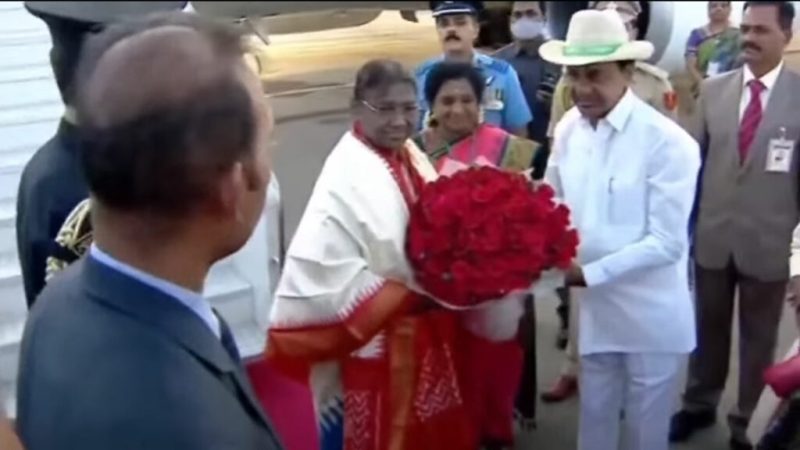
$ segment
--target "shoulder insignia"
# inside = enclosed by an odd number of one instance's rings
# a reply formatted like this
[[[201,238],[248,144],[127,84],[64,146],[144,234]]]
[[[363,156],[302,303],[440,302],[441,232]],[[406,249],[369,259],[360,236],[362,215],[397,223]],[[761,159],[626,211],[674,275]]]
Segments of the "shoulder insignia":
[[[500,74],[504,74],[510,70],[511,66],[508,62],[503,60],[493,57],[486,55],[480,55],[478,58],[478,65],[484,67],[489,70]]]
[[[670,111],[674,111],[678,105],[678,100],[677,95],[675,91],[668,91],[663,94],[663,102],[666,109]]]
[[[90,218],[90,199],[85,199],[75,206],[63,223],[53,243],[55,252],[46,258],[45,281],[49,282],[52,276],[64,269],[73,262],[77,260],[87,252],[93,240],[93,231]]]
[[[439,61],[439,60],[435,58],[425,61],[418,66],[414,72],[415,76],[419,77],[424,75],[430,70],[433,65]]]
[[[642,62],[636,62],[636,69],[653,76],[662,80],[669,81],[669,73],[662,69],[650,64]]]

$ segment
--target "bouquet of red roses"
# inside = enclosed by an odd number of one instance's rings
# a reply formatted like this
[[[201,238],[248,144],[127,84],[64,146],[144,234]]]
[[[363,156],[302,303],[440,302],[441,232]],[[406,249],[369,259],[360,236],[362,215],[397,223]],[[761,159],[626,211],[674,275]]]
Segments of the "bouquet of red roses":
[[[471,168],[440,178],[426,186],[411,211],[407,234],[407,254],[417,283],[436,299],[455,309],[468,309],[522,290],[529,290],[545,271],[553,269],[567,269],[576,255],[578,240],[577,232],[570,228],[569,209],[554,202],[554,191],[547,185],[533,187],[525,176],[484,166]]]

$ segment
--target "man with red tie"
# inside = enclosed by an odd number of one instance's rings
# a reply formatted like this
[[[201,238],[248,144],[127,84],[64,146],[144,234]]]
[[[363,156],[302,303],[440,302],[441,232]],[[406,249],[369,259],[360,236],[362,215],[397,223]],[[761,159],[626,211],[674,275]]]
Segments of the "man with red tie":
[[[792,37],[792,24],[795,14],[792,2],[763,2],[745,2],[741,25],[744,68],[708,79],[702,84],[697,121],[690,130],[700,144],[704,162],[700,183],[694,244],[698,346],[691,358],[683,408],[673,419],[671,437],[675,442],[687,440],[695,431],[712,425],[728,373],[734,305],[738,297],[740,349],[738,400],[728,418],[732,449],[751,449],[745,431],[764,385],[761,372],[773,363],[778,330],[789,273],[788,250],[799,217],[797,142],[800,138],[800,77],[784,67],[783,52]]]

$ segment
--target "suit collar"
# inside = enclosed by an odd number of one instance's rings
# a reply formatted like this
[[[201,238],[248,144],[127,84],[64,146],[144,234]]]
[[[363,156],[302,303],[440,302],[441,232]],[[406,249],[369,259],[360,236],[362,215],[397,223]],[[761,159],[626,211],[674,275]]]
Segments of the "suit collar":
[[[217,372],[231,375],[236,382],[238,391],[237,395],[248,407],[253,415],[259,418],[266,428],[272,432],[270,423],[263,411],[242,368],[233,361],[221,343],[202,320],[184,305],[174,300],[164,293],[88,257],[78,263],[83,265],[81,269],[85,287],[91,300],[124,314],[166,335],[173,341]]]
[[[759,79],[764,85],[768,91],[772,91],[774,88],[784,65],[782,60],[778,65],[769,72],[760,78]],[[743,65],[743,73],[742,86],[745,87],[752,80],[756,78],[747,65]]]
[[[161,292],[173,300],[181,303],[203,320],[216,337],[220,339],[220,324],[209,303],[200,292],[195,292],[164,279],[143,271],[115,258],[104,251],[95,243],[90,246],[89,257],[112,269]]]
[[[767,83],[764,79],[771,74],[774,75],[773,86],[767,86],[770,91],[769,102],[764,110],[762,120],[758,127],[745,163],[743,167],[743,171],[751,170],[753,166],[760,149],[765,152],[768,147],[770,139],[778,137],[776,131],[782,126],[787,126],[787,118],[792,116],[795,111],[792,103],[794,99],[786,72],[782,69],[783,63],[762,78],[762,82]]]
[[[197,315],[184,305],[165,293],[106,265],[88,256],[84,261],[83,275],[86,281],[85,285],[94,300],[136,319],[162,332],[195,356],[209,363],[220,372],[232,372],[235,367],[224,349],[208,327]]]
[[[788,77],[782,63],[761,79],[769,89],[773,91],[770,96],[769,102],[763,113],[762,119],[758,127],[746,159],[740,167],[739,175],[743,177],[751,168],[760,148],[765,148],[768,141],[772,136],[765,134],[773,131],[780,126],[793,111],[791,103],[793,97],[789,95],[780,95],[780,92],[790,92]],[[729,116],[726,122],[732,125],[730,131],[734,147],[738,149],[740,120],[739,112],[741,97],[745,88],[746,79],[749,69],[743,67],[733,74],[728,82],[728,86],[724,90],[722,97],[720,111]],[[770,75],[774,75],[774,80],[768,80],[764,79]],[[772,86],[767,85],[767,81],[772,82]]]

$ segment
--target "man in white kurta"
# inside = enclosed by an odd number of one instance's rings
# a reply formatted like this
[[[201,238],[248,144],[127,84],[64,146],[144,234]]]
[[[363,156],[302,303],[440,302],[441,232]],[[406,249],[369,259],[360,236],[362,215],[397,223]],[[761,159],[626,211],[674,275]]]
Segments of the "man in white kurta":
[[[578,447],[582,450],[619,450],[621,441],[634,450],[667,450],[669,424],[682,362],[695,346],[693,309],[687,281],[688,225],[700,163],[699,145],[679,126],[636,97],[625,83],[632,73],[633,61],[647,59],[652,53],[652,44],[629,40],[620,17],[612,11],[580,11],[573,16],[566,41],[554,41],[541,48],[542,57],[565,66],[576,105],[556,127],[553,152],[545,178],[572,211],[572,222],[579,232],[581,241],[576,264],[567,274],[568,285],[584,286],[579,314],[579,335],[581,407]],[[625,421],[620,421],[620,410],[625,412]]]

